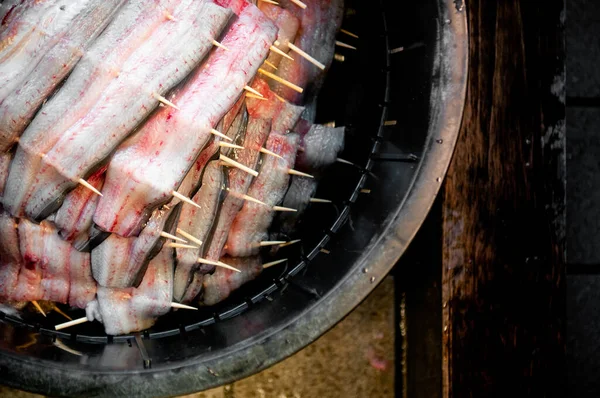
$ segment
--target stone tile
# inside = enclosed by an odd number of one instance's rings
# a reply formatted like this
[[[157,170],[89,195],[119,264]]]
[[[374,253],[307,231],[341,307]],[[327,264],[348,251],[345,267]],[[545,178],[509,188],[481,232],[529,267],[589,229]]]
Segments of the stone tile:
[[[567,108],[567,257],[569,263],[600,263],[600,205],[600,147],[600,108]]]
[[[567,375],[569,387],[569,396],[581,398],[594,398],[600,396],[600,379],[598,375],[600,371],[600,275],[568,275],[567,280],[567,312],[568,316],[567,333]]]
[[[227,397],[244,398],[282,398],[317,397],[321,398],[354,397],[394,397],[394,286],[392,277],[387,277],[381,285],[353,312],[339,324],[314,343],[288,359],[258,374],[234,383],[227,392]]]
[[[598,66],[600,62],[600,2],[596,0],[569,0],[565,3],[567,8],[566,33],[567,77],[567,96],[596,97],[600,96],[600,70]]]

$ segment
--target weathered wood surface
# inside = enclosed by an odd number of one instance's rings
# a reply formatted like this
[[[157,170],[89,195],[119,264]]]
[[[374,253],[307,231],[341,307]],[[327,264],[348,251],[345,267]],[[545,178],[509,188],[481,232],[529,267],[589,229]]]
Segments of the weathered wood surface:
[[[519,391],[531,396],[565,396],[565,296],[564,259],[565,142],[564,129],[564,1],[471,0],[466,2],[470,34],[470,60],[466,109],[458,145],[443,190],[442,300],[443,304],[442,335],[443,372],[442,390],[445,397],[508,396]]]

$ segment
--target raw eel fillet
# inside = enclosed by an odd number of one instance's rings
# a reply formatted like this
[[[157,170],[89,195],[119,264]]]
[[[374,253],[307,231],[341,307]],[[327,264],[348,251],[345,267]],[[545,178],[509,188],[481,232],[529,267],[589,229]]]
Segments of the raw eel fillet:
[[[107,287],[124,288],[134,286],[142,278],[145,267],[152,258],[162,247],[163,239],[160,234],[164,231],[175,235],[175,226],[181,207],[179,198],[173,198],[167,205],[154,210],[144,228],[137,237],[124,238],[116,234],[111,234],[101,243],[92,249],[92,271],[97,282],[102,286]],[[180,187],[181,193],[186,196],[191,196],[197,189],[204,169],[198,162],[189,170]]]
[[[302,216],[310,203],[310,199],[314,196],[317,190],[318,183],[315,179],[311,179],[299,176],[292,176],[290,186],[285,195],[282,206],[285,207],[296,209],[296,212],[282,212],[276,216],[274,232],[271,236],[270,240],[288,240],[293,235],[297,228]]]
[[[256,78],[251,87],[259,92],[267,99],[266,101],[255,99],[248,99],[249,109],[252,116],[256,118],[272,119],[271,131],[281,134],[286,134],[295,126],[304,110],[304,107],[292,104],[288,102],[281,102],[270,88],[266,81],[260,78]]]
[[[264,159],[258,176],[252,183],[247,194],[265,203],[266,205],[246,201],[233,222],[227,241],[227,253],[234,257],[242,257],[259,254],[260,242],[268,239],[268,229],[274,217],[274,212],[271,207],[280,204],[288,187],[289,179],[288,170],[294,166],[299,138],[296,134],[281,135],[272,133],[268,138],[266,148],[280,155],[283,159],[270,156]]]
[[[162,248],[163,239],[159,234],[166,229],[168,233],[174,234],[172,227],[179,211],[178,207],[163,207],[155,209],[147,224],[142,231],[139,236],[125,238],[113,233],[91,251],[91,267],[94,278],[101,287],[122,288],[135,286],[141,278],[145,267],[156,252]]]
[[[71,189],[79,178],[85,177],[102,161],[106,158],[132,129],[147,116],[158,103],[155,94],[163,95],[189,73],[201,61],[212,46],[212,39],[220,34],[232,12],[207,1],[184,0],[173,10],[174,20],[167,20],[155,29],[147,40],[128,57],[119,72],[119,76],[111,81],[95,104],[82,117],[60,134],[57,140],[49,143],[47,151],[25,151],[26,146],[20,144],[10,172],[7,189],[11,193],[5,195],[5,207],[13,214],[22,214],[23,210],[32,219],[44,218],[60,205],[64,192]],[[45,153],[45,157],[40,157],[40,152]],[[20,187],[15,179],[21,180]]]
[[[153,114],[136,135],[121,145],[109,165],[105,186],[94,217],[95,223],[105,230],[124,236],[136,234],[144,220],[143,216],[147,210],[167,201],[177,189],[186,173],[208,140],[210,131],[233,105],[266,56],[278,30],[254,5],[248,5],[233,24],[221,42],[230,50],[216,49],[201,68],[190,78],[172,101],[181,109],[164,108]]]
[[[228,187],[231,193],[226,198],[217,217],[216,224],[205,253],[205,257],[213,261],[218,261],[221,256],[225,244],[226,244],[231,225],[244,204],[244,200],[239,196],[247,193],[253,178],[252,176],[244,171],[237,168],[230,168],[228,171]],[[261,157],[259,152],[250,148],[259,148],[263,146],[269,134],[271,124],[269,119],[255,119],[250,116],[243,146],[247,149],[234,151],[236,161],[255,170]]]
[[[96,4],[100,4],[101,0],[78,0],[67,3],[55,0],[28,1],[19,14],[14,16],[0,35],[0,101],[4,100],[27,78],[43,56],[70,31],[71,25],[80,14],[84,14]]]
[[[88,46],[108,24],[114,14],[125,0],[106,0],[104,1],[90,1],[75,17],[68,26],[68,32],[60,37],[56,42],[41,58],[30,73],[9,93],[5,96],[0,104],[0,151],[5,151],[11,147],[29,123],[37,109],[74,67],[81,57]],[[67,9],[75,4],[62,5]]]
[[[149,264],[141,284],[136,288],[130,288],[122,289],[99,287],[97,293],[97,299],[90,302],[86,308],[86,314],[89,321],[97,320],[103,323],[107,335],[119,335],[146,329],[152,326],[158,317],[169,312],[172,300],[173,278],[173,254],[171,248],[164,248]]]
[[[260,256],[254,256],[250,257],[223,257],[221,261],[242,271],[238,272],[223,268],[219,268],[211,275],[205,275],[203,283],[203,292],[200,300],[200,304],[208,306],[216,304],[226,299],[235,290],[244,284],[256,278],[262,271],[262,264]]]
[[[0,298],[4,301],[13,297],[13,293],[17,285],[22,259],[20,251],[18,231],[18,226],[13,218],[7,213],[0,209]]]
[[[306,170],[310,172],[324,168],[336,162],[339,153],[343,150],[344,145],[345,127],[328,127],[323,125],[313,124],[307,134],[303,136],[300,144],[304,150],[298,154],[297,167],[300,170]]]
[[[12,153],[0,153],[0,199],[3,195],[4,188],[8,175],[10,163],[12,159]]]
[[[294,61],[285,58],[281,60],[276,74],[282,78],[304,88],[304,92],[301,94],[276,82],[272,82],[271,86],[277,94],[295,104],[303,104],[306,98],[310,98],[316,96],[322,85],[322,81],[331,64],[333,58],[335,45],[335,37],[341,25],[344,7],[343,0],[306,0],[307,9],[301,9],[288,0],[282,0],[280,4],[300,19],[300,28],[293,44],[300,48],[325,65],[325,72],[300,56],[294,56]]]
[[[300,20],[289,11],[285,9],[275,5],[263,2],[259,2],[259,7],[265,14],[270,19],[276,24],[279,29],[277,37],[277,41],[281,44],[277,47],[284,52],[288,54],[289,50],[288,43],[293,43],[299,28]],[[279,64],[283,56],[275,52],[271,52],[266,60],[277,67]]]
[[[207,165],[203,176],[201,188],[192,199],[200,208],[184,203],[180,214],[178,227],[204,243],[210,232],[224,194],[226,179],[223,168],[218,161],[212,161]],[[178,301],[182,299],[192,279],[192,275],[196,268],[198,258],[202,256],[203,251],[201,246],[197,249],[176,249],[177,255],[177,263],[174,280],[174,299]],[[197,243],[190,241],[190,245],[197,245]]]
[[[60,236],[65,240],[71,242],[77,247],[87,241],[89,237],[88,232],[92,224],[92,219],[99,197],[93,192],[87,188],[82,186],[78,186],[67,195],[62,205],[57,212],[54,221],[59,231]],[[97,190],[101,190],[104,182],[104,168],[95,172],[87,181]]]

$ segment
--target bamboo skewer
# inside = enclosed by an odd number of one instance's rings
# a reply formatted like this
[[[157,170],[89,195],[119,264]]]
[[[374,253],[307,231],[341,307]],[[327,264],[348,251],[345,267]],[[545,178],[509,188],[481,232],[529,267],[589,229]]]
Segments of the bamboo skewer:
[[[266,149],[267,148],[261,148],[260,151],[262,153],[277,157],[278,158],[283,159],[283,157],[271,151]]]
[[[178,20],[171,14],[167,11],[165,11],[165,15],[166,19],[167,19],[171,21],[177,22]]]
[[[260,0],[258,1],[264,2],[269,4],[278,5],[279,5],[279,3],[272,0]]]
[[[221,153],[219,159],[225,162],[234,167],[236,167],[256,177],[258,176],[258,172],[222,154]]]
[[[214,129],[211,129],[210,132],[212,134],[229,141],[234,141],[231,138],[220,132]]]
[[[205,264],[217,266],[228,269],[238,272],[242,272],[240,270],[236,268],[224,263],[220,261],[214,261],[202,258],[197,258],[197,262]]]
[[[335,44],[336,45],[340,47],[356,50],[357,50],[357,48],[353,46],[347,44],[339,41],[336,41]]]
[[[73,319],[68,315],[65,313],[53,303],[52,306],[52,311],[54,311],[66,318],[66,319],[71,320]]]
[[[309,174],[298,171],[293,169],[289,169],[287,174],[300,176],[304,177],[311,178],[315,179],[313,178],[315,177]]]
[[[31,302],[38,311],[45,317],[47,317],[46,313],[43,310],[39,304],[36,300],[31,301]]]
[[[294,61],[294,58],[293,58],[289,55],[281,50],[275,46],[271,46],[270,49],[272,51],[292,61]]]
[[[304,90],[300,87],[288,81],[261,68],[260,67],[257,71],[264,75],[300,93]]]
[[[354,38],[358,39],[359,37],[359,36],[344,29],[340,29],[340,33],[341,32]]]
[[[337,162],[351,165],[356,166],[355,164],[349,161],[339,158],[336,159]]]
[[[186,244],[188,243],[188,241],[168,233],[164,231],[161,231],[160,236],[167,239],[173,240]]]
[[[67,322],[56,325],[55,326],[55,330],[60,330],[81,324],[88,322],[88,318],[86,317],[83,317]],[[193,310],[197,310],[197,308],[178,303],[173,302],[169,305],[173,308]]]
[[[265,59],[264,63],[269,66],[275,69],[276,70],[278,69],[275,65],[270,62],[266,60]]]
[[[293,212],[297,212],[297,209],[288,208],[288,207],[277,206],[273,206],[272,209],[274,211],[284,211]]]
[[[250,93],[246,93],[246,97],[265,101],[268,99],[263,97],[262,96],[258,96],[254,94]]]
[[[96,194],[100,196],[103,196],[103,194],[84,179],[81,178],[77,180],[77,182],[86,188],[90,190]]]
[[[280,96],[275,93],[272,94],[281,102],[285,103],[287,101],[284,98]]]
[[[83,317],[77,319],[60,324],[55,326],[55,330],[59,330],[73,326],[87,322],[89,322],[88,321],[87,317]]]
[[[260,247],[271,246],[276,245],[280,245],[288,242],[284,241],[261,241],[259,244]]]
[[[303,9],[306,9],[307,5],[306,4],[299,0],[290,0],[290,1],[298,6]]]
[[[244,85],[244,90],[245,90],[260,97],[264,97],[260,92],[247,85],[245,87]]]
[[[325,65],[320,62],[298,47],[291,43],[287,43],[290,49],[306,59],[307,60],[322,70],[325,70]]]
[[[226,46],[215,40],[212,40],[212,44],[217,47],[224,49],[225,51],[229,51],[229,50]]]
[[[297,240],[293,240],[285,243],[281,245],[280,244],[280,249],[281,248],[295,244],[301,241],[301,239],[295,239]]]
[[[183,249],[200,249],[200,247],[196,246],[183,244],[179,243],[169,242],[166,246],[170,248]]]
[[[263,265],[263,269],[266,269],[273,266],[287,261],[288,259],[286,258],[284,259],[274,261],[264,264]]]
[[[242,199],[266,206],[266,203],[263,202],[246,194],[242,194],[234,191],[232,191],[228,188],[227,187],[227,191],[232,194],[232,195],[241,199]]]
[[[179,303],[173,302],[171,304],[172,309],[173,308],[183,309],[194,310],[198,310],[198,308],[194,307]]]
[[[180,110],[180,108],[176,105],[164,97],[154,92],[153,95],[154,98],[160,102],[175,109]]]
[[[314,203],[332,203],[332,201],[330,200],[315,198],[311,198],[310,197],[309,202]]]
[[[220,141],[219,146],[224,147],[236,149],[242,149],[243,151],[244,147],[242,146],[226,142],[221,142]]]
[[[191,234],[177,227],[176,232],[192,242],[193,242],[201,246],[203,243],[202,241]]]
[[[172,191],[172,196],[173,196],[181,200],[182,201],[198,208],[202,208],[199,205],[189,198],[176,191]]]

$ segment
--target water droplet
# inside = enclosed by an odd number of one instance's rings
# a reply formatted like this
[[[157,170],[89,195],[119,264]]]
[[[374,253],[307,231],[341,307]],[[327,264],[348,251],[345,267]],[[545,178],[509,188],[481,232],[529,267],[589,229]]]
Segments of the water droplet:
[[[437,177],[436,180],[437,182],[441,182],[442,180],[442,178],[441,177]]]
[[[447,308],[448,304],[448,302],[444,302],[443,304],[443,308]]]
[[[446,19],[445,22],[446,24],[450,24],[451,22],[451,20],[450,19]]]
[[[375,277],[371,277],[370,280],[371,284],[372,283],[374,282],[376,278]]]
[[[437,138],[436,143],[441,144],[443,143],[443,139],[438,139]]]
[[[445,328],[443,329],[445,333],[446,332],[448,331],[448,326],[447,325],[443,327]]]
[[[525,165],[526,167],[530,167],[530,163],[528,162],[526,162]]]
[[[528,146],[529,145],[531,144],[531,140],[530,139],[526,139],[525,142]]]
[[[369,271],[369,269],[367,268],[363,268],[362,271],[364,273],[368,273]]]

